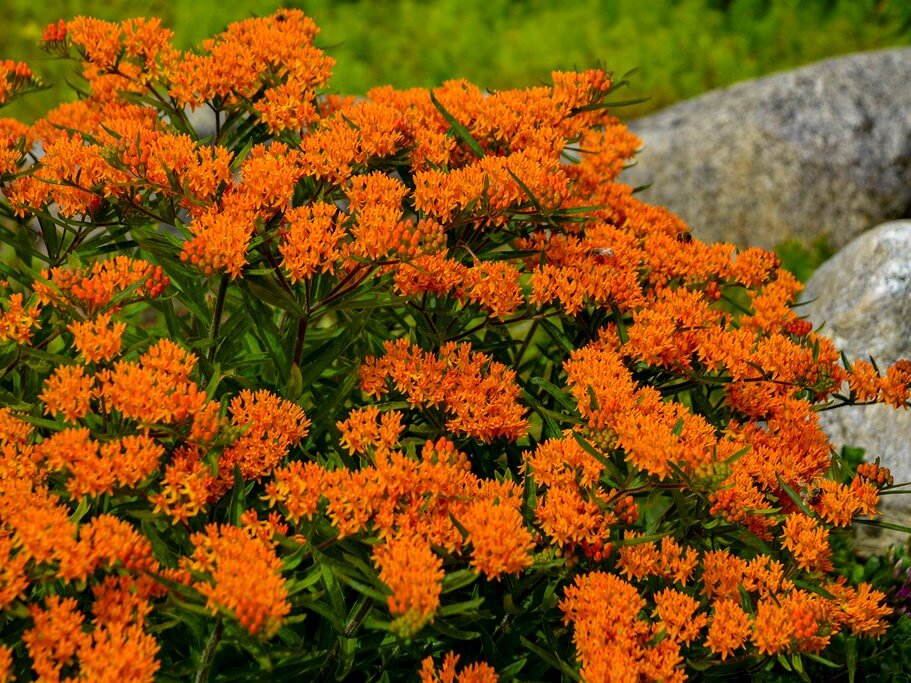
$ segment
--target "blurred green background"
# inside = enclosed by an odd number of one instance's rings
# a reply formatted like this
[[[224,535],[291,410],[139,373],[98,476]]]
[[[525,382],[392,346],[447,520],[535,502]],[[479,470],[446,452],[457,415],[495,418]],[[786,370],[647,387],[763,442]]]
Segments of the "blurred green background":
[[[299,7],[316,19],[322,30],[317,42],[338,60],[331,89],[341,93],[362,93],[371,86],[388,83],[399,87],[435,85],[449,78],[464,77],[486,88],[520,87],[548,80],[550,71],[603,65],[619,74],[638,66],[629,97],[650,96],[649,102],[623,111],[630,118],[719,86],[849,52],[911,43],[911,0],[488,0],[241,0],[229,6],[214,0],[3,0],[4,17],[0,27],[0,58],[23,59],[58,87],[12,104],[3,114],[33,121],[56,102],[72,96],[64,83],[71,66],[45,59],[36,44],[46,23],[83,14],[114,20],[137,16],[158,16],[175,31],[178,47],[188,47],[220,30],[228,22],[253,15],[265,15],[280,7]]]

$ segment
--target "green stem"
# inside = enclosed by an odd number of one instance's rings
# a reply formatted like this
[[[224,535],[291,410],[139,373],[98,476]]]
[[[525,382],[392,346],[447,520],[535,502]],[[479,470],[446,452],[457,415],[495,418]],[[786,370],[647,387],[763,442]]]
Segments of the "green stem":
[[[517,371],[524,356],[537,329],[539,320],[534,319],[516,356],[513,366]]]
[[[221,278],[217,295],[209,332],[209,339],[211,343],[208,353],[208,361],[213,361],[216,353],[218,332],[219,332],[229,281],[229,276],[225,274]]]
[[[217,649],[224,632],[224,624],[223,620],[220,616],[216,622],[212,632],[203,651],[194,681],[197,683],[207,683]]]
[[[309,317],[303,317],[299,319],[295,344],[292,360],[292,364],[300,367],[300,364],[305,343],[308,325]]]

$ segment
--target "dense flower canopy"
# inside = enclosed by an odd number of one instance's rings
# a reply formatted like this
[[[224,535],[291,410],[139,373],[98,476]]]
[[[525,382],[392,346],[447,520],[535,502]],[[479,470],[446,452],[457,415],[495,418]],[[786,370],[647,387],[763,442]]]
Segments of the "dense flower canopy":
[[[267,18],[240,21],[192,51],[179,51],[156,19],[112,23],[81,17],[47,27],[45,49],[79,61],[85,97],[57,108],[32,126],[0,119],[0,169],[9,263],[0,302],[0,610],[19,638],[0,636],[0,676],[30,671],[49,680],[145,680],[211,669],[215,652],[242,665],[321,675],[391,670],[428,681],[486,681],[521,674],[528,658],[587,680],[684,680],[691,672],[735,660],[824,652],[838,634],[878,636],[891,612],[882,593],[834,572],[832,538],[861,515],[875,515],[881,490],[894,485],[887,470],[871,463],[848,472],[818,425],[817,409],[855,402],[909,403],[911,375],[904,360],[882,373],[867,361],[848,362],[792,308],[801,286],[770,252],[702,242],[670,211],[641,202],[620,174],[642,143],[611,113],[612,76],[603,70],[553,74],[551,85],[490,93],[458,80],[431,90],[379,87],[356,99],[327,93],[333,59],[316,46],[317,26],[298,10],[282,10]],[[39,85],[25,64],[0,63],[0,102]],[[487,661],[461,661],[480,638]]]

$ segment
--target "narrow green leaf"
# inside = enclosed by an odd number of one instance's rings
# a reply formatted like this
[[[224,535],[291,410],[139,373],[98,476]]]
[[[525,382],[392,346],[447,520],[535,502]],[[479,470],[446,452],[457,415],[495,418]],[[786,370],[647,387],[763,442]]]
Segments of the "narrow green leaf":
[[[571,396],[562,389],[541,377],[533,377],[530,381],[531,384],[542,387],[546,392],[552,396],[565,408],[571,413],[576,413],[576,402]]]
[[[431,89],[430,94],[430,99],[434,105],[451,127],[453,132],[465,143],[478,158],[484,157],[484,151],[466,128],[450,113],[445,108],[439,101]]]
[[[568,354],[572,353],[575,349],[572,343],[566,335],[552,322],[543,317],[538,322],[557,344]]]
[[[776,478],[782,489],[795,504],[808,516],[817,520],[817,515],[809,509],[800,496],[782,479],[780,475],[776,474]]]

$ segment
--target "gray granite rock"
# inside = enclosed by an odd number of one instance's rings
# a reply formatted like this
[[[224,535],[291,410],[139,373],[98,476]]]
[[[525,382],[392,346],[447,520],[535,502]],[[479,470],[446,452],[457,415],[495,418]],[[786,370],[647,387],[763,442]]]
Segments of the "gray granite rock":
[[[863,53],[824,61],[796,70],[739,84],[692,99],[630,123],[645,143],[637,164],[621,178],[632,185],[653,185],[641,194],[644,201],[665,205],[689,222],[699,238],[770,247],[793,237],[808,243],[823,234],[838,249],[857,235],[885,221],[911,216],[911,47]]]
[[[802,300],[809,301],[804,311],[816,325],[825,324],[824,331],[851,360],[873,357],[881,369],[901,358],[911,358],[911,221],[896,221],[881,225],[857,238],[819,268],[807,284]],[[836,448],[846,445],[863,447],[866,451],[865,458],[872,461],[877,457],[891,470],[896,482],[911,481],[911,410],[894,410],[887,405],[845,407],[823,412],[820,417],[823,428]],[[908,543],[908,535],[897,532],[880,532],[870,527],[865,527],[858,537],[859,550],[865,554],[883,552],[891,543]],[[911,526],[911,490],[908,495],[891,495],[883,498],[884,520]]]

